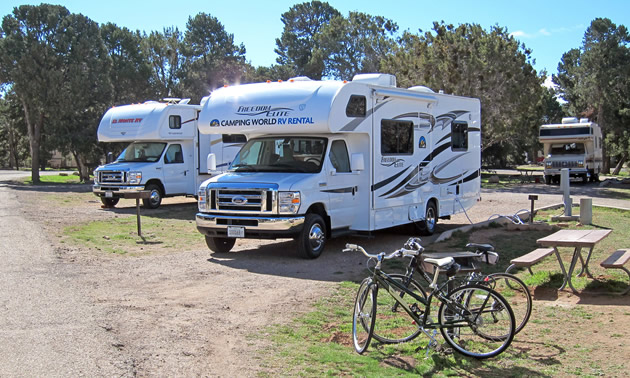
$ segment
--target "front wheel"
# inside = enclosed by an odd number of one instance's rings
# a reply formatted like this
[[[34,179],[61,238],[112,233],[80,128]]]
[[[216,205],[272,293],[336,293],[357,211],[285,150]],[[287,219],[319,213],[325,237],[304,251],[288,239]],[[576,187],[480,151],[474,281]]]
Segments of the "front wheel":
[[[383,295],[378,298],[376,314],[378,329],[373,332],[373,338],[382,343],[400,343],[409,341],[417,337],[422,332],[414,320],[394,299],[391,295]],[[426,294],[420,285],[414,280],[402,274],[390,274],[391,278],[405,287],[419,297],[426,300]],[[401,290],[392,284],[389,288],[396,292],[412,309],[416,311],[417,316],[422,319],[425,305]]]
[[[298,251],[301,256],[305,258],[312,259],[319,257],[324,249],[326,241],[326,225],[323,219],[320,215],[313,213],[308,213],[305,218],[304,226],[297,240],[298,246]]]
[[[105,207],[109,208],[113,208],[119,202],[119,198],[112,198],[100,197],[101,201]]]
[[[512,342],[515,331],[515,324],[514,315],[508,303],[499,293],[486,287],[477,285],[467,285],[458,287],[448,294],[446,301],[441,303],[438,314],[440,325],[440,330],[447,343],[461,354],[478,359],[483,359],[496,356],[504,351]]]
[[[163,195],[159,186],[155,184],[150,184],[145,187],[145,190],[150,192],[150,197],[143,200],[143,207],[151,209],[155,209],[159,207],[161,203]]]
[[[228,253],[232,249],[235,244],[236,240],[235,238],[215,237],[205,236],[206,243],[209,249],[214,252],[221,253]]]
[[[352,327],[353,343],[355,350],[360,354],[364,353],[367,349],[370,343],[374,328],[375,322],[377,287],[371,278],[365,278],[361,284],[357,293],[354,306]]]

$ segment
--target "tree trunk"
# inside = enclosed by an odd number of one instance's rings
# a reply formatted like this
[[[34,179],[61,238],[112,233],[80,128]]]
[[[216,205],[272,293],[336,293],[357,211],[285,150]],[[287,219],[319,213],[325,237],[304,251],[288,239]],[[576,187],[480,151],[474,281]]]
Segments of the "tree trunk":
[[[626,152],[620,159],[612,173],[614,175],[618,175],[628,158],[628,154]]]
[[[42,112],[33,123],[31,117],[30,110],[25,100],[21,98],[28,132],[31,157],[31,163],[32,181],[34,185],[40,183],[39,168],[40,150],[41,134],[41,130],[43,123],[44,116]]]
[[[78,168],[80,180],[82,182],[89,182],[89,176],[88,167],[83,157],[80,153],[72,151],[72,153]]]
[[[603,108],[603,104],[598,105],[597,118],[597,122],[601,129],[602,133],[602,141],[606,141],[605,140],[607,135],[607,128],[605,124],[605,121],[603,113],[604,112]],[[608,174],[610,171],[610,157],[608,156],[606,143],[604,142],[602,144],[602,173]]]

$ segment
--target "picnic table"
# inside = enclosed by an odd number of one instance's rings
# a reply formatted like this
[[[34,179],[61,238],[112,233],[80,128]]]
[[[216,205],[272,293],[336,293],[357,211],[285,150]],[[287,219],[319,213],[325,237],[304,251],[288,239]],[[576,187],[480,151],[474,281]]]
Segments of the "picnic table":
[[[527,168],[519,168],[515,169],[518,171],[521,183],[530,183],[535,180],[534,174],[537,173],[544,172],[539,169]]]
[[[554,249],[564,276],[564,281],[560,289],[561,290],[565,288],[567,284],[575,293],[577,291],[572,284],[571,279],[579,258],[581,265],[581,269],[577,276],[581,276],[582,274],[586,273],[588,277],[593,278],[588,269],[588,264],[590,260],[594,246],[610,234],[613,230],[561,230],[537,240],[538,244],[544,247],[551,247]],[[573,247],[574,249],[568,272],[566,271],[564,265],[558,252],[558,247]],[[585,247],[590,248],[585,261],[580,251]]]

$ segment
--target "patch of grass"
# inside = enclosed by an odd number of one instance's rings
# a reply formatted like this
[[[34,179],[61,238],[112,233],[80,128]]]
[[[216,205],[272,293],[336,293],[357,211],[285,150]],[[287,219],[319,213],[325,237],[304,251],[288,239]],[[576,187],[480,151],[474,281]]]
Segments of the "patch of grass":
[[[63,232],[62,242],[79,245],[107,253],[138,255],[163,251],[172,251],[184,248],[204,248],[203,236],[194,231],[194,221],[171,218],[163,218],[152,216],[142,215],[141,220],[142,234],[144,240],[137,235],[137,220],[136,215],[125,216],[105,221],[97,221],[66,227]]]
[[[61,175],[40,175],[40,181],[39,185],[62,184],[78,184],[82,183],[77,175]],[[33,185],[32,178],[24,178],[23,183],[27,185]]]

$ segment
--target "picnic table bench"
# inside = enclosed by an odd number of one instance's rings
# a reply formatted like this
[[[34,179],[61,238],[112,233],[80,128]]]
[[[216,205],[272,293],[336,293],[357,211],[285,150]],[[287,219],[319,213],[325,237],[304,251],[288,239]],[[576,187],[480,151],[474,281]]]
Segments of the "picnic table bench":
[[[600,264],[603,268],[608,269],[620,269],[626,272],[630,279],[630,271],[623,266],[630,260],[630,249],[619,249],[612,254],[605,260]],[[630,282],[627,289],[619,294],[624,295],[630,292]]]

